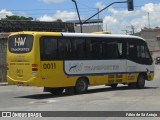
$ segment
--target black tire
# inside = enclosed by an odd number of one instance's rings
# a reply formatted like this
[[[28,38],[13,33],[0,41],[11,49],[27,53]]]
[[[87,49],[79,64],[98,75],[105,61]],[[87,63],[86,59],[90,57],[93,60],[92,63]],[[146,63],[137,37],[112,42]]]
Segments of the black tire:
[[[110,85],[112,89],[113,87],[113,89],[117,88],[118,83],[115,83]]]
[[[136,89],[136,83],[129,83],[128,86],[128,88],[132,89]]]
[[[140,74],[137,79],[136,87],[139,89],[140,89],[144,88],[145,84],[145,76],[141,74]]]
[[[81,78],[77,80],[75,88],[75,92],[78,94],[82,94],[87,92],[88,86],[88,82],[85,78]]]
[[[74,92],[74,87],[69,87],[65,88],[65,94],[68,95],[73,95],[75,91]]]
[[[53,88],[50,90],[50,94],[51,93],[54,95],[61,95],[63,92],[64,88]]]

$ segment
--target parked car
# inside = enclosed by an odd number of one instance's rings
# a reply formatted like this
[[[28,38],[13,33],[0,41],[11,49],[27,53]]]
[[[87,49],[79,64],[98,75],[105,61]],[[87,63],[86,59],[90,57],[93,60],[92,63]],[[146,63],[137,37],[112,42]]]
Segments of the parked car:
[[[157,57],[155,60],[155,64],[160,64],[160,57]]]

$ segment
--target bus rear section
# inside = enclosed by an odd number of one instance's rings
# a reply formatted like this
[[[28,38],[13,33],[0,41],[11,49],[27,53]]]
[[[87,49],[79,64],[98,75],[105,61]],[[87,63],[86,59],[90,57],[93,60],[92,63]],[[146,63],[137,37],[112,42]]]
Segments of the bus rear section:
[[[33,47],[33,43],[34,39],[33,35],[25,34],[12,34],[9,38],[8,42],[7,59],[8,70],[7,71],[7,79],[9,84],[13,84],[23,86],[23,85],[25,86],[34,85],[34,80],[36,73],[37,75],[36,71],[39,69],[35,67],[39,66],[36,64],[34,64],[35,58]]]

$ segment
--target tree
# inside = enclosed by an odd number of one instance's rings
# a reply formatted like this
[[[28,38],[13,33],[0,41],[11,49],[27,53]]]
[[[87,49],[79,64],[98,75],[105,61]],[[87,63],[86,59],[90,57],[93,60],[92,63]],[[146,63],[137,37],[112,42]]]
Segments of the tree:
[[[56,22],[61,22],[59,23],[64,22],[60,19],[57,19]]]
[[[133,35],[137,36],[141,36],[141,32],[137,32]]]
[[[34,19],[31,17],[18,16],[14,15],[10,16],[6,15],[6,18],[2,18],[1,20],[26,20],[30,21]]]

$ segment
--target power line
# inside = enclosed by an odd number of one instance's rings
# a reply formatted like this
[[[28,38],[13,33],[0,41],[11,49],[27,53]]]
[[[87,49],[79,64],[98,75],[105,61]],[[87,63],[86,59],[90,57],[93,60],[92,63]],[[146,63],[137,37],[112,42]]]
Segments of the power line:
[[[98,9],[90,6],[77,1],[77,3],[79,3],[81,5],[86,6],[86,9],[90,8],[91,9]]]
[[[38,8],[36,9],[8,9],[8,11],[20,11],[18,12],[25,11],[45,11],[52,10],[56,10],[58,9],[51,8],[53,9],[46,9]],[[85,9],[86,9],[86,11],[90,10],[95,11],[97,10],[97,7],[92,7],[85,4],[83,4],[79,2],[77,2],[83,5],[84,6],[86,6],[86,8],[84,7],[79,7],[79,8],[81,11]],[[121,9],[125,8],[124,9],[127,7],[119,6],[114,6],[116,7],[112,6],[112,8]],[[133,7],[138,8],[140,8],[145,5],[138,5]],[[66,10],[67,9],[59,8],[58,10]],[[68,11],[69,10],[73,10],[73,8],[67,8]],[[160,6],[160,5],[152,5],[155,6]],[[158,11],[156,12],[160,12],[160,11]]]

